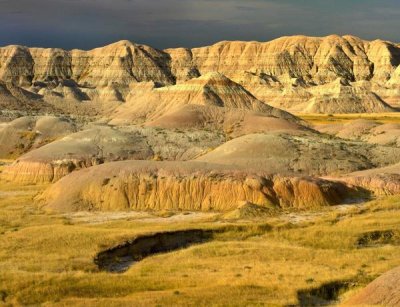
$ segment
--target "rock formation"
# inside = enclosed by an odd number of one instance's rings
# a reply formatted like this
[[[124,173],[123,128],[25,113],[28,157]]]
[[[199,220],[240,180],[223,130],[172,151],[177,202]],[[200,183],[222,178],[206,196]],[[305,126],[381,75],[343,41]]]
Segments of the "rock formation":
[[[40,196],[39,200],[47,204],[47,208],[56,211],[102,210],[107,211],[130,210],[160,210],[164,209],[200,211],[229,211],[235,209],[241,202],[245,201],[263,206],[289,207],[303,209],[337,204],[344,200],[348,193],[348,189],[343,184],[318,179],[294,177],[271,176],[261,173],[250,173],[238,170],[233,170],[223,166],[197,162],[124,161],[104,164],[75,172],[63,178],[53,185]]]
[[[3,169],[1,179],[29,183],[56,183],[43,197],[56,209],[150,209],[159,208],[192,210],[234,210],[240,200],[259,206],[269,205],[300,208],[339,203],[347,193],[343,186],[356,186],[378,194],[400,193],[398,186],[400,151],[396,146],[400,132],[398,125],[366,121],[318,127],[319,131],[335,135],[328,136],[318,133],[297,117],[287,112],[318,113],[394,112],[400,100],[400,49],[397,44],[381,41],[368,42],[355,37],[334,35],[321,38],[299,36],[285,37],[268,42],[221,42],[211,46],[190,49],[184,48],[161,50],[125,41],[88,51],[34,48],[11,46],[0,48],[0,105],[6,110],[32,110],[57,114],[69,114],[76,122],[68,123],[57,117],[26,117],[0,125],[0,155],[21,155],[13,164]],[[74,186],[70,196],[62,196],[68,186]],[[229,196],[223,195],[228,186],[233,188]],[[249,189],[248,180],[259,185]]]
[[[389,105],[396,106],[399,102],[400,93],[399,80],[400,49],[395,43],[378,40],[370,42],[355,37],[331,35],[323,38],[301,36],[283,37],[266,43],[254,42],[221,42],[211,46],[190,49],[184,48],[169,49],[162,51],[146,46],[123,41],[90,51],[31,48],[16,46],[0,47],[0,80],[23,87],[41,95],[47,99],[59,95],[67,99],[84,100],[102,100],[125,101],[132,91],[131,84],[152,81],[157,87],[178,84],[214,72],[222,73],[236,82],[241,84],[259,99],[274,106],[293,111],[310,112],[383,112],[392,111]],[[330,89],[335,81],[334,94]]]

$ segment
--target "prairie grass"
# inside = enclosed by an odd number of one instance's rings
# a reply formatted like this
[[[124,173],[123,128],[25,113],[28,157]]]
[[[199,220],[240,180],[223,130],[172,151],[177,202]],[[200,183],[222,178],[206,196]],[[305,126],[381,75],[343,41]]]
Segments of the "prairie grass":
[[[357,246],[357,239],[367,231],[400,230],[400,197],[381,198],[346,211],[329,211],[311,221],[291,224],[276,217],[267,217],[263,220],[228,222],[223,220],[187,221],[155,223],[139,219],[125,219],[98,224],[78,223],[64,215],[48,213],[33,202],[33,197],[42,190],[44,186],[14,186],[0,182],[0,304],[11,305],[22,305],[125,306],[188,305],[194,306],[227,305],[285,305],[298,303],[298,290],[316,288],[327,281],[350,280],[360,287],[387,270],[400,265],[400,250],[395,242],[366,247]],[[112,274],[98,271],[92,259],[98,252],[141,234],[163,231],[194,228],[219,229],[213,241],[173,252],[151,256],[134,265],[124,274]]]
[[[382,124],[389,123],[400,123],[400,113],[357,113],[355,114],[296,114],[297,116],[313,125],[338,124],[344,123],[359,119],[365,119],[375,121]]]

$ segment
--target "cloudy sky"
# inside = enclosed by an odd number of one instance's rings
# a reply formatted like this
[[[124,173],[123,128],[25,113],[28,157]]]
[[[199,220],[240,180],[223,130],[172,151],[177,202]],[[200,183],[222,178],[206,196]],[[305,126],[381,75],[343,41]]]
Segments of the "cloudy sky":
[[[222,40],[252,40],[265,41],[284,35],[304,34],[314,36],[321,36],[334,33],[341,34],[353,34],[366,39],[380,38],[400,42],[400,0],[394,0],[0,0],[0,45],[16,44],[35,46],[89,49],[122,39],[126,39],[160,48],[183,46],[190,47],[207,45]]]

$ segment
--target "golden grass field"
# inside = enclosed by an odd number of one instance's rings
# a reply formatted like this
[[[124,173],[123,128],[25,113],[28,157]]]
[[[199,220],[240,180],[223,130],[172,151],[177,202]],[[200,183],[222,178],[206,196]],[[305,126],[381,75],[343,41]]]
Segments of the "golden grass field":
[[[383,124],[390,123],[400,123],[400,113],[396,112],[397,113],[366,113],[344,114],[294,114],[297,116],[313,125],[336,124],[344,123],[355,120],[360,119],[364,119],[378,122]]]
[[[32,199],[44,186],[14,186],[1,182],[0,187],[0,302],[6,306],[21,305],[125,306],[190,305],[194,306],[225,305],[283,305],[298,304],[298,291],[316,288],[333,281],[350,281],[354,292],[379,275],[400,264],[400,250],[397,245],[400,231],[400,197],[385,198],[372,201],[362,206],[355,206],[340,210],[326,210],[321,213],[308,213],[309,219],[292,223],[281,216],[269,217],[248,221],[227,221],[216,215],[204,216],[198,221],[171,221],[172,213],[159,216],[153,221],[140,218],[127,218],[101,223],[79,222],[71,216],[51,214],[38,207]],[[122,274],[99,272],[93,261],[96,253],[141,234],[168,230],[198,228],[215,228],[227,225],[241,225],[217,236],[213,241],[173,252],[153,256],[133,265],[128,271]],[[356,243],[364,233],[378,230],[392,230],[396,235],[388,242],[377,242],[372,246],[360,248]]]

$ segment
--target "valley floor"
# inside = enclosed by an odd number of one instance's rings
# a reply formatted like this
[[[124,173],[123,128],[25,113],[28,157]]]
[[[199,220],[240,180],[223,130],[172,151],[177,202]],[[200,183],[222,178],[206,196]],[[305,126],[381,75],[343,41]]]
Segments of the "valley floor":
[[[280,215],[255,219],[228,220],[222,215],[216,213],[198,214],[182,212],[142,213],[79,213],[64,215],[45,212],[34,203],[33,198],[44,186],[14,186],[0,182],[0,302],[5,305],[73,305],[128,306],[179,305],[208,306],[211,301],[215,305],[305,305],[342,300],[381,274],[400,265],[400,197],[393,197],[378,199],[362,204],[337,207],[320,212],[287,212]],[[129,270],[121,274],[101,272],[94,263],[96,253],[143,234],[186,229],[218,229],[223,227],[224,231],[218,232],[211,241],[176,251],[147,257],[131,266]]]

